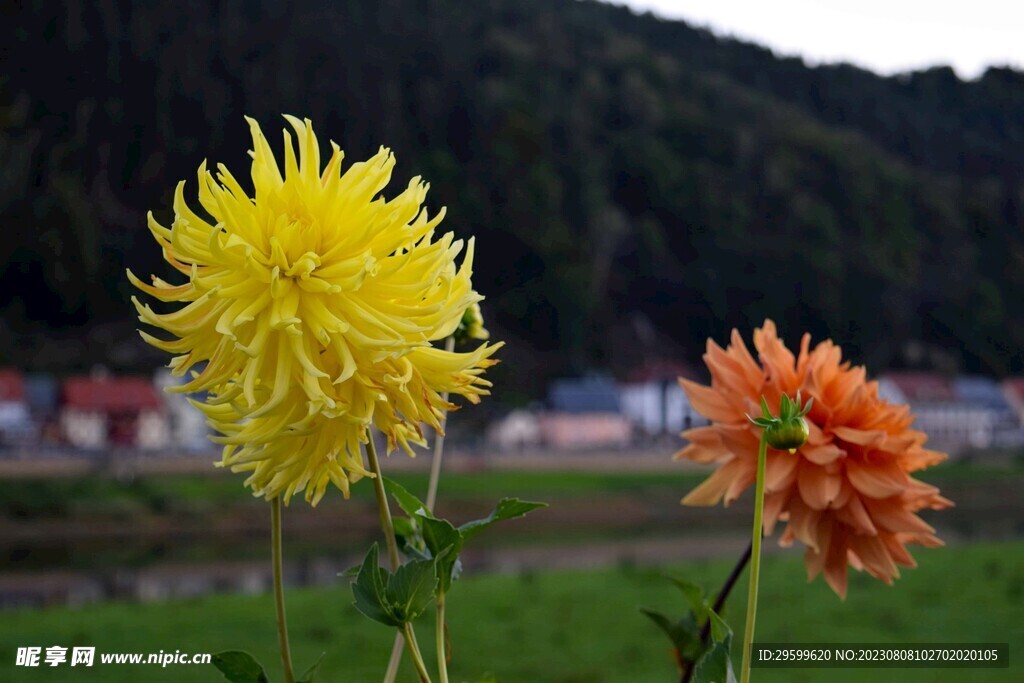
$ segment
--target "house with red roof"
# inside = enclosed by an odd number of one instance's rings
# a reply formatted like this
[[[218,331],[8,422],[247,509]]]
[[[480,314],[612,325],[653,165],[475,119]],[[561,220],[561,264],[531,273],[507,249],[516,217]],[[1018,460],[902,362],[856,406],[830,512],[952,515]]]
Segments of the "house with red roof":
[[[0,368],[0,445],[16,445],[26,443],[34,438],[36,429],[27,404],[24,378],[19,370],[12,368]]]
[[[60,421],[63,434],[72,446],[90,449],[112,447],[158,448],[168,445],[169,432],[163,399],[150,380],[139,377],[118,377],[94,375],[68,378],[61,386],[61,404]]]
[[[1015,413],[1020,423],[1024,424],[1024,377],[1012,377],[1004,380],[1001,384],[1001,388],[1004,396],[1011,408]]]

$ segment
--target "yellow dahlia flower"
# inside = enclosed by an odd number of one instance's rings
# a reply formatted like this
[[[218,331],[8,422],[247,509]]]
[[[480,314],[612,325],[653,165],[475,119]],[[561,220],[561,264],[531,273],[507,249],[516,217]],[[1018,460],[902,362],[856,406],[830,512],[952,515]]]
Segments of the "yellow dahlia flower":
[[[192,211],[184,200],[184,181],[178,184],[174,199],[174,220],[169,230],[149,215],[148,224],[167,261],[189,280],[176,286],[154,277],[150,286],[128,271],[132,284],[160,301],[186,303],[181,309],[161,315],[132,297],[141,320],[175,336],[166,341],[141,331],[146,342],[175,355],[169,365],[177,376],[194,369],[182,392],[209,392],[204,403],[194,402],[222,435],[213,439],[225,445],[221,465],[252,473],[245,483],[267,498],[304,491],[314,505],[333,481],[347,496],[349,483],[365,475],[360,448],[372,423],[388,437],[388,452],[400,445],[412,455],[411,443],[424,445],[422,422],[439,429],[443,411],[456,408],[441,397],[447,391],[477,402],[491,384],[480,376],[501,344],[483,345],[468,353],[449,353],[431,345],[456,331],[465,311],[483,298],[471,288],[473,239],[465,245],[450,232],[433,239],[444,210],[431,218],[421,206],[429,186],[414,177],[405,190],[388,201],[381,196],[396,161],[387,148],[341,172],[343,153],[333,141],[331,156],[321,171],[320,148],[309,122],[285,116],[295,133],[297,151],[285,130],[283,174],[257,123],[251,119],[253,198],[222,164],[214,177],[203,162],[198,171],[198,199],[209,220]],[[460,267],[455,260],[466,246]]]

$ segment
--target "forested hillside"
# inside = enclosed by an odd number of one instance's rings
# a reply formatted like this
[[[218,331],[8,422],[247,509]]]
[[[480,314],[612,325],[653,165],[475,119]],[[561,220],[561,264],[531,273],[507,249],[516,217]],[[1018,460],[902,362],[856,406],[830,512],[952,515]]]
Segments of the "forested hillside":
[[[492,333],[511,342],[502,356],[517,369],[508,397],[535,396],[547,377],[595,369],[622,371],[661,350],[699,360],[704,338],[774,317],[793,341],[802,329],[837,338],[855,359],[878,369],[915,361],[997,374],[1022,371],[1024,255],[1024,73],[992,68],[979,81],[963,82],[947,67],[887,79],[849,66],[807,67],[800,61],[687,26],[595,2],[570,0],[309,1],[287,9],[277,1],[141,3],[68,1],[8,4],[0,21],[0,210],[5,232],[0,244],[0,361],[37,369],[74,370],[102,361],[127,369],[148,368],[152,358],[132,337],[126,263],[137,272],[164,272],[143,218],[147,209],[166,219],[175,182],[194,179],[200,161],[224,162],[244,178],[249,143],[243,113],[258,118],[268,134],[282,124],[281,112],[307,116],[356,161],[385,143],[399,159],[394,188],[416,174],[431,181],[430,205],[449,207],[448,228],[478,238],[475,280]]]

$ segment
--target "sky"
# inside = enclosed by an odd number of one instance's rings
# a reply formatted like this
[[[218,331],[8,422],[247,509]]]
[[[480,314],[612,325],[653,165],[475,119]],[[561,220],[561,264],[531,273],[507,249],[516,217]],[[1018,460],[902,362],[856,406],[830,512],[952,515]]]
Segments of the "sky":
[[[802,56],[810,64],[844,61],[887,75],[944,64],[952,66],[961,78],[972,79],[980,76],[988,65],[1011,66],[1024,70],[1024,3],[1017,0],[935,0],[931,2],[912,0],[709,0],[611,0],[616,4],[625,4],[638,11],[649,10],[662,17],[683,19],[690,23],[711,29],[714,33],[764,45],[781,54]]]

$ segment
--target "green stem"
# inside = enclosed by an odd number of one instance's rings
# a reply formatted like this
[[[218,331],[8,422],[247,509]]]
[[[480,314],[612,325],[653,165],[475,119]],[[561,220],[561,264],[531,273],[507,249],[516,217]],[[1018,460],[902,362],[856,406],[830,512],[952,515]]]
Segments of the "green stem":
[[[444,440],[443,430],[446,424],[447,415],[444,411],[440,419],[441,428],[438,432],[435,439],[433,456],[426,500],[427,511],[433,512],[435,506],[441,468]],[[450,353],[454,351],[455,338],[453,334],[447,338],[445,344],[445,350]],[[449,392],[444,392],[441,397],[444,402],[448,402]]]
[[[394,683],[396,679],[400,664],[402,652],[404,648],[404,639],[402,633],[398,632],[395,639],[385,675],[383,683]]]
[[[752,534],[750,576],[746,622],[744,633],[743,660],[741,675],[741,683],[749,683],[753,637],[755,625],[761,551],[761,544],[763,528],[764,491],[767,447],[766,432],[762,430],[759,447],[758,457],[753,529]]]
[[[410,655],[412,659],[421,683],[431,683],[430,678],[420,652],[414,631],[411,622],[407,622],[403,627],[403,631]]]
[[[370,470],[374,475],[373,480],[381,527],[385,535],[385,540],[387,547],[391,572],[397,571],[400,561],[389,504],[387,498],[382,474],[372,435],[368,429],[366,434],[367,438],[366,451]]]
[[[435,634],[438,669],[439,673],[439,683],[448,683],[447,660],[447,650],[445,640],[445,594],[441,593],[437,598],[436,605],[436,634]]]
[[[370,471],[374,474],[374,481],[375,495],[378,507],[380,522],[387,546],[390,566],[392,572],[396,571],[400,565],[400,561],[389,504],[384,486],[383,477],[371,432],[367,429],[366,452]],[[426,672],[411,623],[407,623],[402,629],[408,649],[423,683],[429,683],[430,679]]]
[[[281,507],[281,500],[279,496],[274,498],[271,503],[272,523],[271,527],[273,566],[273,576],[277,626],[280,652],[284,674],[285,683],[294,683],[294,679],[287,628],[284,598],[282,574]]]
[[[439,484],[444,444],[444,434],[439,431],[435,440],[426,503],[427,510],[433,513]],[[384,680],[384,683],[394,683],[399,669],[404,640],[402,634],[398,632],[395,639]],[[447,337],[445,344],[445,351],[454,352],[455,340],[454,335]],[[446,421],[446,413],[440,417],[440,423],[443,431]],[[442,395],[442,400],[447,402],[449,394],[445,391]]]

